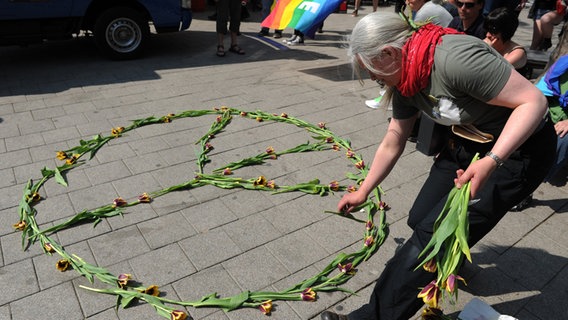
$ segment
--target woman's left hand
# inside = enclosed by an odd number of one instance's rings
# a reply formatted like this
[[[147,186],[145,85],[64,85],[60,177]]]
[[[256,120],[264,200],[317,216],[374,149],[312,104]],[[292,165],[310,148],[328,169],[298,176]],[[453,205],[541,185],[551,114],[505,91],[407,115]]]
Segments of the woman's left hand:
[[[489,157],[484,157],[469,165],[469,166],[466,170],[460,169],[456,171],[457,178],[453,180],[457,188],[461,188],[465,184],[468,182],[471,182],[470,189],[470,198],[473,199],[477,193],[485,183],[491,174],[496,168],[497,166],[495,161]]]
[[[564,120],[558,122],[554,125],[557,135],[561,138],[563,138],[568,132],[568,120]]]

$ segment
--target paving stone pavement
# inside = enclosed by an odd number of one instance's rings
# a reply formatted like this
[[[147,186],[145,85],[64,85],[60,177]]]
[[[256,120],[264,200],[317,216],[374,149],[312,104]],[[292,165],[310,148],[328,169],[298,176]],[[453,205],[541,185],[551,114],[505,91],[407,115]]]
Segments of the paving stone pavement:
[[[161,319],[148,304],[139,304],[127,309],[115,309],[115,298],[79,288],[90,283],[73,271],[59,272],[54,268],[58,257],[44,255],[37,244],[23,252],[20,233],[11,228],[18,220],[17,206],[27,179],[41,179],[41,168],[58,166],[55,154],[97,134],[107,135],[113,127],[129,125],[133,119],[225,106],[250,111],[285,113],[312,123],[325,122],[329,129],[352,142],[354,149],[369,164],[387,125],[388,111],[367,109],[363,101],[375,96],[378,90],[370,80],[362,86],[354,79],[346,58],[344,38],[358,19],[372,10],[366,3],[359,18],[337,12],[325,20],[324,33],[298,47],[286,48],[279,39],[257,39],[259,12],[243,23],[240,43],[247,54],[216,57],[215,23],[206,19],[212,10],[196,13],[190,31],[154,37],[145,59],[117,62],[102,59],[88,38],[24,48],[0,47],[0,120],[0,283],[4,289],[0,297],[0,319]],[[194,301],[207,294],[233,295],[245,290],[281,290],[319,272],[338,252],[351,252],[361,247],[362,225],[324,212],[335,208],[341,191],[324,197],[292,193],[273,195],[264,192],[206,187],[169,193],[148,205],[128,208],[124,216],[104,219],[94,228],[91,224],[79,225],[53,235],[68,251],[115,274],[130,273],[144,285],[157,284],[168,299]],[[475,295],[500,312],[525,320],[568,319],[568,235],[568,187],[563,183],[557,185],[544,184],[535,192],[533,206],[521,212],[511,212],[473,251],[473,263],[463,267],[469,285],[460,291],[458,305],[447,307],[447,311],[456,313]],[[69,188],[50,181],[39,191],[45,200],[36,205],[40,225],[45,228],[62,222],[82,210],[96,208],[119,196],[127,199],[192,179],[196,171],[195,143],[209,128],[214,118],[199,117],[138,129],[105,146],[92,160],[68,173]],[[344,286],[358,294],[322,293],[316,303],[277,301],[271,319],[319,319],[319,313],[329,308],[344,314],[366,302],[377,276],[398,245],[411,234],[405,222],[409,208],[433,160],[415,150],[415,144],[409,143],[397,167],[383,184],[391,233],[380,250],[359,268],[357,276]],[[279,151],[309,141],[310,134],[290,125],[236,119],[214,140],[207,171],[264,151],[270,145]],[[327,151],[282,157],[261,166],[237,171],[243,177],[266,176],[280,184],[294,184],[318,178],[324,183],[337,180],[348,184],[345,174],[354,170],[342,154]],[[232,311],[187,308],[193,319],[266,319],[257,309],[244,309]],[[532,27],[524,11],[516,40],[528,46]],[[392,5],[379,10],[394,10]]]

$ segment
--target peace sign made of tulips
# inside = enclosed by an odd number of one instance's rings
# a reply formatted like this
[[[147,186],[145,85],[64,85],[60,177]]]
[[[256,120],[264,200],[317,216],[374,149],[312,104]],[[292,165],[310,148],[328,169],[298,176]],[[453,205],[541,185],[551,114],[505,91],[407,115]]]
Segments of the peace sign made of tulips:
[[[377,188],[366,202],[359,207],[367,213],[367,220],[361,220],[349,215],[327,211],[362,223],[364,230],[361,249],[352,253],[340,253],[319,273],[281,292],[260,292],[246,291],[234,296],[222,297],[214,293],[207,295],[196,301],[179,301],[167,299],[161,295],[157,285],[145,286],[133,279],[131,274],[114,275],[105,268],[90,264],[76,255],[68,253],[52,236],[57,232],[85,222],[93,222],[95,227],[102,219],[124,214],[125,208],[156,201],[159,197],[172,191],[192,189],[207,185],[211,185],[221,188],[240,188],[265,191],[273,193],[298,192],[323,196],[335,191],[353,192],[369,171],[361,157],[352,150],[350,142],[337,136],[322,123],[315,125],[284,114],[277,115],[258,111],[250,112],[222,107],[209,110],[192,110],[160,117],[150,117],[133,121],[130,126],[113,128],[108,136],[98,135],[89,140],[81,140],[79,145],[67,150],[57,152],[57,158],[64,163],[54,169],[45,168],[41,170],[42,178],[35,182],[31,179],[26,185],[18,207],[19,221],[13,227],[22,231],[22,245],[25,251],[30,245],[39,243],[47,255],[58,254],[60,258],[55,267],[61,271],[73,269],[92,283],[97,279],[108,287],[101,289],[83,286],[79,286],[87,290],[116,296],[118,305],[126,308],[136,301],[143,301],[153,306],[158,314],[168,319],[186,319],[189,315],[180,307],[218,307],[227,311],[247,307],[258,308],[263,314],[271,314],[272,301],[280,300],[297,301],[315,301],[319,291],[350,291],[340,286],[355,275],[356,267],[371,256],[382,245],[388,232],[385,216],[386,205],[380,200],[381,190]],[[45,200],[38,190],[52,177],[59,184],[67,186],[65,173],[89,160],[109,141],[120,138],[128,132],[144,126],[170,123],[175,120],[202,116],[215,117],[208,131],[195,143],[198,147],[197,165],[198,171],[193,179],[164,189],[144,193],[132,200],[117,198],[98,208],[79,212],[65,222],[41,230],[36,221],[35,203]],[[213,148],[213,139],[230,124],[235,116],[260,122],[271,121],[289,124],[305,129],[311,134],[313,140],[282,152],[267,146],[265,152],[213,170],[211,174],[205,174],[203,169],[210,160],[208,154]],[[248,178],[236,177],[239,168],[263,164],[267,161],[275,161],[288,154],[331,150],[340,151],[357,168],[357,173],[348,173],[347,177],[355,182],[350,186],[342,186],[336,180],[322,185],[318,179],[290,186],[279,185],[263,176]]]

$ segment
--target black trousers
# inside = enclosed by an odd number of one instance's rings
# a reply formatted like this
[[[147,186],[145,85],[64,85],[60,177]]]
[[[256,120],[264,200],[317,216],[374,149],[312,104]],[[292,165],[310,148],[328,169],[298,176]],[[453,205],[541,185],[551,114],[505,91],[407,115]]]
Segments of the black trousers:
[[[436,274],[427,272],[421,269],[414,271],[419,262],[418,255],[431,239],[433,231],[433,226],[447,199],[449,191],[453,188],[457,168],[465,169],[478,151],[481,158],[490,149],[492,145],[478,144],[451,135],[447,146],[437,158],[431,169],[429,176],[418,195],[409,214],[408,224],[414,231],[412,235],[387,264],[376,284],[369,302],[347,316],[353,320],[409,320],[423,305],[422,300],[417,298],[420,289],[436,278]],[[532,193],[544,179],[555,158],[556,135],[550,120],[536,132],[516,151],[507,159],[502,167],[496,169],[475,198],[480,200],[469,207],[468,217],[470,225],[468,242],[471,247],[485,236],[511,208]]]

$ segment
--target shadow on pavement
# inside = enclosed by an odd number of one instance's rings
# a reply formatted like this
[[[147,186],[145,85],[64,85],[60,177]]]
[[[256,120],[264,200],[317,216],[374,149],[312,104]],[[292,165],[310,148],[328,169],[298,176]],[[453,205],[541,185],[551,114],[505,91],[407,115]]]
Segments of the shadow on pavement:
[[[3,63],[0,74],[4,81],[0,88],[0,96],[6,96],[57,93],[73,88],[160,79],[159,71],[220,65],[226,64],[276,60],[318,61],[325,60],[338,60],[335,57],[297,47],[292,50],[280,50],[255,39],[257,34],[242,34],[239,42],[246,52],[242,57],[229,53],[223,58],[215,57],[216,43],[216,32],[190,31],[177,33],[153,35],[143,58],[127,61],[110,61],[100,55],[91,37],[81,37],[71,40],[24,47],[0,47],[0,58]],[[337,36],[338,41],[343,37]]]

